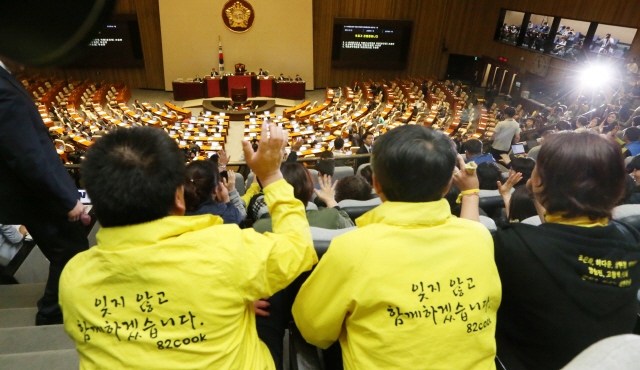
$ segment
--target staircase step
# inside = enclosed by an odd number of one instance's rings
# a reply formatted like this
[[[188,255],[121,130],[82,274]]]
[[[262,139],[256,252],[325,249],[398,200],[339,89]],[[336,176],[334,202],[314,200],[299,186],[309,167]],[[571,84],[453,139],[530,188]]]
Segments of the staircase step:
[[[0,309],[0,328],[16,327],[35,326],[35,316],[38,310],[37,307],[29,307],[27,308],[20,308]]]
[[[79,369],[79,357],[76,349],[68,349],[66,350],[46,351],[14,354],[0,355],[0,370],[33,369],[64,370]]]
[[[36,307],[37,305],[37,301],[43,296],[46,283],[38,283],[36,284],[24,284],[0,285],[0,309]]]
[[[47,326],[17,327],[0,329],[0,355],[60,350],[75,348],[75,344],[69,337],[64,330],[63,325],[51,325]]]

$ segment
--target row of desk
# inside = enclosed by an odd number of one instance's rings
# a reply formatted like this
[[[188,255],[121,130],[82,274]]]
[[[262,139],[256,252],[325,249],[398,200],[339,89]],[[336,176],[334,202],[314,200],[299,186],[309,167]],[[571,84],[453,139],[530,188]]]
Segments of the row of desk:
[[[291,81],[278,82],[273,78],[259,78],[254,75],[238,75],[234,76],[214,77],[206,76],[202,82],[191,82],[173,81],[172,84],[174,96],[174,100],[181,101],[196,99],[219,97],[231,97],[231,89],[242,88],[247,88],[247,97],[274,97],[286,99],[299,100],[304,99],[305,93],[306,83]]]

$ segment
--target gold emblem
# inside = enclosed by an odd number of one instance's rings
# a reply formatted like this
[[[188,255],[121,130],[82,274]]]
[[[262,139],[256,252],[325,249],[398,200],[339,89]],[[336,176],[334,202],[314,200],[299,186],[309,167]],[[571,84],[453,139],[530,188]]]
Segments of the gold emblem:
[[[251,10],[246,7],[238,1],[224,11],[229,21],[229,27],[234,28],[238,27],[241,28],[247,28],[249,25],[249,19],[251,16]]]

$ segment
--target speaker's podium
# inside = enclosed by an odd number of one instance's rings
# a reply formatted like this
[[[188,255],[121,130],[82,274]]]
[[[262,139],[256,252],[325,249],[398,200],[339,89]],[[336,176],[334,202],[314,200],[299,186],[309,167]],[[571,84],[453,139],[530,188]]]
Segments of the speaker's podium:
[[[247,100],[247,90],[246,86],[241,88],[233,88],[230,90],[231,94],[231,98],[234,103],[239,103],[246,102]]]

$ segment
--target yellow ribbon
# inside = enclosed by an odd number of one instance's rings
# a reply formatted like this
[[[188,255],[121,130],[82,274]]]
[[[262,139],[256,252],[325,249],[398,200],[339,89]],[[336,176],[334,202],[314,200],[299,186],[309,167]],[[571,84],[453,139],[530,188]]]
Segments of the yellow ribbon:
[[[460,204],[464,195],[475,194],[479,194],[480,189],[470,189],[468,190],[462,191],[458,196],[457,200],[456,201],[457,204]]]

